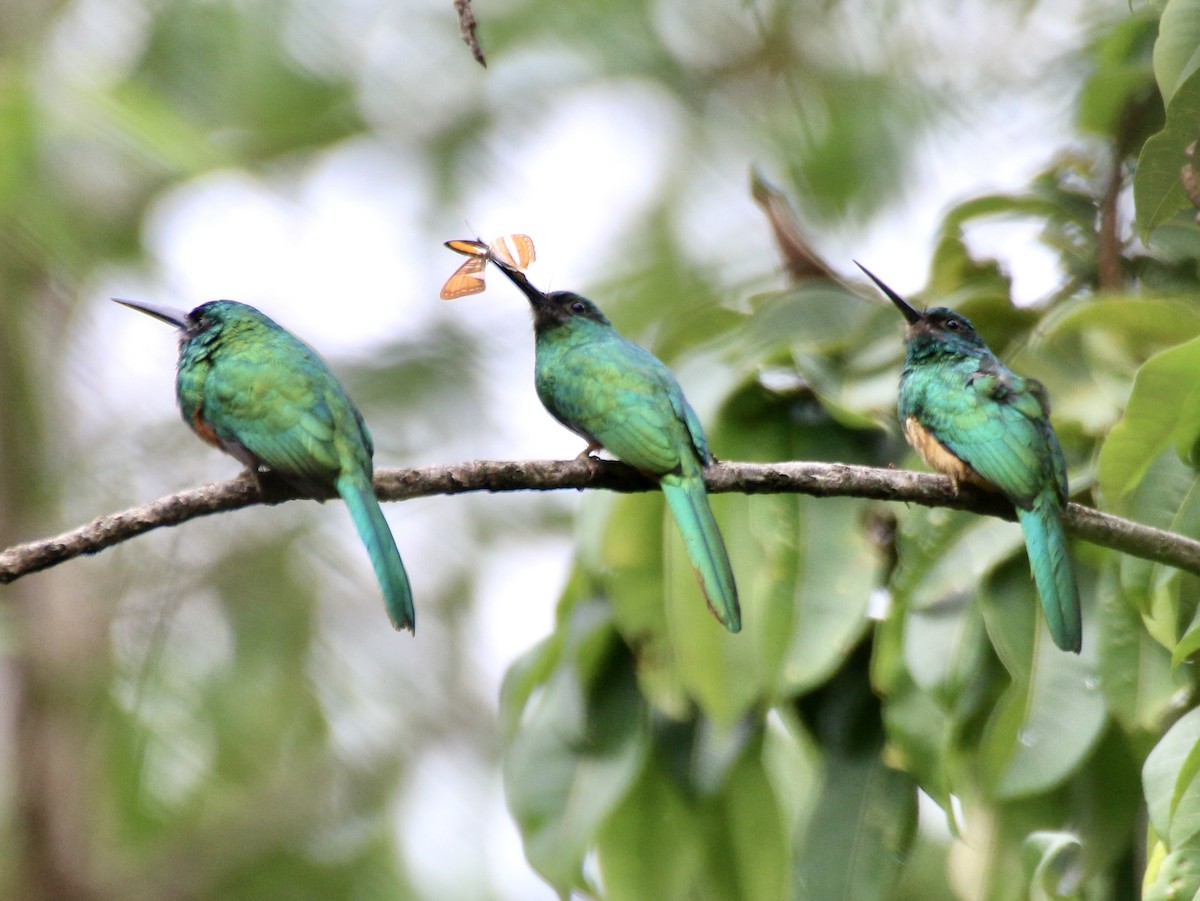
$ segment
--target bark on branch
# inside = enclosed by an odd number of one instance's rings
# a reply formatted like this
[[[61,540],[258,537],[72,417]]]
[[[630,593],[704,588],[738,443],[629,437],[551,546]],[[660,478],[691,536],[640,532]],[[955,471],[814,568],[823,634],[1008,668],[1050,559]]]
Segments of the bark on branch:
[[[820,497],[847,496],[960,509],[1012,520],[1015,512],[1006,501],[964,485],[957,496],[945,477],[907,471],[840,464],[796,461],[777,463],[716,463],[707,470],[706,482],[711,493],[803,493]],[[92,554],[156,528],[177,525],[194,518],[263,503],[275,503],[303,497],[286,493],[264,498],[255,479],[247,472],[237,478],[190,489],[124,511],[99,517],[88,524],[54,537],[17,545],[0,553],[0,585],[85,554]],[[551,490],[592,488],[626,492],[656,490],[656,485],[623,464],[591,458],[566,461],[480,461],[415,469],[378,469],[374,478],[380,500],[397,501],[423,496],[481,491]],[[1143,525],[1072,503],[1066,517],[1067,532],[1086,541],[1200,575],[1200,541]]]

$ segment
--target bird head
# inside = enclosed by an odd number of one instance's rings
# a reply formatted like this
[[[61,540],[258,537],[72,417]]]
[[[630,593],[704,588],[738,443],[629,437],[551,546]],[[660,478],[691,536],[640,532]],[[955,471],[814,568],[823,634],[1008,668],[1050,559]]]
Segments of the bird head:
[[[606,325],[611,324],[595,304],[575,293],[566,291],[543,292],[532,285],[522,271],[491,254],[491,260],[525,295],[530,302],[534,318],[535,330],[539,332],[584,320]]]
[[[856,260],[856,264],[897,307],[908,323],[905,336],[906,343],[921,342],[934,342],[947,345],[962,351],[986,349],[986,344],[966,317],[945,307],[937,307],[922,311],[915,309],[897,293],[865,267]]]

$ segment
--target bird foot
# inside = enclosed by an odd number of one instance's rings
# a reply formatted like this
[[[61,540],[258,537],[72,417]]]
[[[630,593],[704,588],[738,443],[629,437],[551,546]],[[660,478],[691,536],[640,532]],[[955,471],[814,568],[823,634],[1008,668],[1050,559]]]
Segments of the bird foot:
[[[602,449],[602,445],[589,443],[587,447],[577,455],[576,460],[598,459],[597,454]]]
[[[268,469],[253,467],[248,470],[255,479],[262,497],[263,503],[270,505],[278,504],[294,498],[296,494],[296,490],[278,474]]]

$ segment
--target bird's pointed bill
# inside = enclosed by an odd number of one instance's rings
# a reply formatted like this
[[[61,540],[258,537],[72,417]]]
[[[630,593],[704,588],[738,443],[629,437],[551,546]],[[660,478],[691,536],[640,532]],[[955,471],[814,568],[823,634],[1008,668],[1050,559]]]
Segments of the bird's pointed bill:
[[[855,265],[871,279],[874,283],[893,303],[901,312],[909,323],[915,323],[924,320],[923,314],[914,308],[897,293],[859,262],[855,261]]]
[[[151,316],[166,323],[185,330],[188,326],[188,314],[184,311],[151,303],[119,298],[112,298],[113,301]]]
[[[491,259],[494,264],[524,293],[534,307],[555,306],[544,293],[531,284],[525,274],[520,269],[493,255]]]

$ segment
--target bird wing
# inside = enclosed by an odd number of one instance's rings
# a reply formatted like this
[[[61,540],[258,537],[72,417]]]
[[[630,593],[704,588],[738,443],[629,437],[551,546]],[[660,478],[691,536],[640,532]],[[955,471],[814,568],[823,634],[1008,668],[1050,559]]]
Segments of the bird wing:
[[[680,389],[676,394],[672,395],[672,400],[676,407],[676,411],[686,425],[692,444],[701,463],[706,464],[710,463],[713,458],[709,450],[706,438],[702,426],[696,413],[686,399]]]
[[[1061,501],[1066,495],[1066,481],[1064,456],[1048,421],[1044,389],[1034,380],[1020,378],[994,359],[986,359],[977,366],[943,368],[927,389],[926,400],[915,412],[919,421],[946,447],[1021,507],[1028,508],[1047,486],[1053,486]]]
[[[615,334],[610,339],[578,345],[558,356],[554,366],[539,374],[539,395],[553,415],[573,430],[597,442],[622,461],[644,472],[659,475],[678,469],[684,449],[695,446],[689,415],[702,439],[702,434],[675,378],[661,361],[643,348]]]
[[[340,419],[352,424],[355,410],[330,371],[314,356],[290,354],[276,361],[244,360],[229,355],[217,362],[208,376],[204,415],[221,439],[241,445],[278,474],[330,484],[341,469],[336,438]]]

